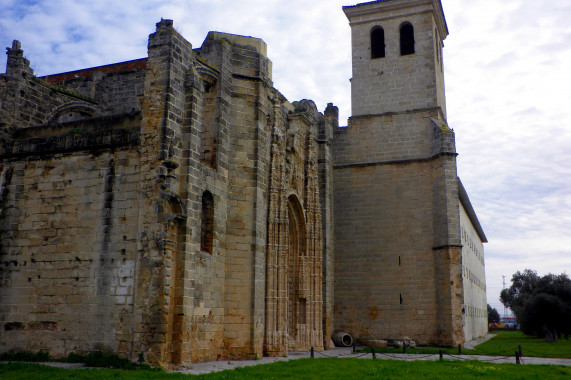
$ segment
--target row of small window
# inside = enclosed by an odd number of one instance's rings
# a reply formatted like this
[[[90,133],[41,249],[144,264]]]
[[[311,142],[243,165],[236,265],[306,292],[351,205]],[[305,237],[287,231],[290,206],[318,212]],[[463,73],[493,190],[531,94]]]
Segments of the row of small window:
[[[487,317],[487,310],[486,310],[469,305],[464,305],[463,310],[464,314],[465,312],[466,317],[481,317],[479,318]]]
[[[482,252],[477,247],[477,246],[471,238],[471,237],[466,230],[462,227],[461,228],[461,234],[462,244],[472,251],[472,252],[480,262],[484,265],[484,258]]]
[[[415,52],[414,27],[410,22],[403,22],[400,26],[399,30],[400,34],[400,53],[402,56],[407,55],[414,54]],[[376,26],[371,29],[370,35],[371,43],[371,58],[373,59],[385,57],[385,35],[384,30],[381,26]]]
[[[475,285],[484,291],[486,290],[486,284],[477,276],[472,272],[467,267],[463,265],[462,268],[463,274],[462,272],[463,277],[467,278],[470,281]]]

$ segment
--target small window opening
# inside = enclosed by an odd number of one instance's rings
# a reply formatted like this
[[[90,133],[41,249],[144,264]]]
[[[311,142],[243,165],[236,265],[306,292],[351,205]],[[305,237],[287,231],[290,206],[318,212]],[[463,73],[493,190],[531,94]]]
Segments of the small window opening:
[[[402,294],[399,294],[400,300],[400,304],[403,304],[403,301]]]
[[[374,27],[371,31],[371,36],[370,34],[371,42],[371,59],[381,58],[385,58],[385,42],[384,29],[381,27]]]
[[[212,168],[216,168],[217,164],[217,137],[218,133],[217,110],[218,83],[215,78],[207,77],[204,82],[204,88],[202,108],[202,120],[201,143],[202,153],[201,162],[205,165]]]
[[[208,191],[205,191],[202,196],[202,208],[201,231],[201,250],[208,253],[212,253],[213,243],[213,235],[214,213],[214,203],[212,194]]]
[[[406,22],[401,25],[400,30],[400,45],[401,55],[407,55],[414,54],[415,52],[414,30],[412,24]]]

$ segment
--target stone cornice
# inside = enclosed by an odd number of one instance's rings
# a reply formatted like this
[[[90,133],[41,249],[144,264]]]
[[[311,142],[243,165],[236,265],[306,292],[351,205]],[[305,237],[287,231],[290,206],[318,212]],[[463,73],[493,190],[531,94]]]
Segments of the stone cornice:
[[[360,162],[345,164],[341,164],[333,165],[333,169],[343,169],[359,167],[375,166],[388,165],[398,165],[416,163],[429,162],[444,156],[455,157],[458,155],[457,153],[443,152],[430,157],[424,158],[418,158],[399,160],[378,161],[372,162]]]
[[[367,19],[362,16],[368,16],[376,14],[380,15],[389,12],[396,12],[388,17],[382,17],[385,19],[427,12],[432,12],[434,16],[441,39],[444,40],[449,34],[441,2],[440,0],[382,0],[374,2],[363,3],[352,6],[345,6],[342,8],[351,24],[381,20],[375,18]]]

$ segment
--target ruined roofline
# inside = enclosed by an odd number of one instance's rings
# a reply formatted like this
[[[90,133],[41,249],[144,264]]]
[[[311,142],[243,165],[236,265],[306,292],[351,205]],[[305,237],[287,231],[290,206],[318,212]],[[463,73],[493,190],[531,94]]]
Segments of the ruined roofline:
[[[222,40],[224,39],[231,43],[241,45],[253,47],[257,52],[267,58],[267,44],[260,38],[249,36],[240,35],[222,32],[214,31],[209,31],[206,38],[203,43],[207,41],[210,37],[214,40]]]
[[[200,48],[194,51],[199,52],[211,43],[216,43],[225,42],[231,45],[244,48],[248,50],[254,50],[267,61],[268,66],[267,75],[270,80],[273,80],[273,67],[272,62],[267,55],[267,45],[261,38],[214,31],[209,31]]]
[[[99,66],[81,69],[72,71],[41,76],[40,78],[51,84],[59,83],[66,80],[89,77],[95,72],[102,72],[103,74],[119,72],[125,70],[133,70],[146,68],[148,57],[138,59]],[[221,32],[210,31],[205,41],[210,37],[215,40],[225,39],[231,43],[253,47],[257,52],[267,58],[267,45],[262,39],[249,36],[245,36]],[[209,62],[198,59],[204,64],[214,69],[219,70],[213,66]],[[201,49],[193,49],[195,53]]]
[[[467,214],[482,243],[487,243],[488,241],[486,236],[474,210],[467,193],[459,177],[458,178],[458,187],[459,199]]]
[[[67,72],[54,74],[40,77],[40,78],[51,84],[62,82],[66,80],[80,78],[88,77],[92,76],[94,72],[102,72],[103,74],[119,72],[125,70],[133,70],[146,68],[148,57],[139,59],[111,64],[83,69]]]

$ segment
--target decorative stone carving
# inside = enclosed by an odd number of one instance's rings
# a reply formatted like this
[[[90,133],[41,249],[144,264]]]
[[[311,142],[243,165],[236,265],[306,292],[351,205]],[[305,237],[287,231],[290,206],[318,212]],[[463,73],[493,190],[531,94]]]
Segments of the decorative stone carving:
[[[264,349],[267,355],[284,355],[290,350],[305,350],[312,346],[322,350],[323,344],[322,323],[321,270],[322,251],[321,218],[317,177],[317,157],[313,151],[315,147],[310,143],[311,129],[316,126],[296,120],[287,120],[279,104],[275,104],[273,110],[272,150],[268,223],[268,241],[266,263],[266,328]]]

